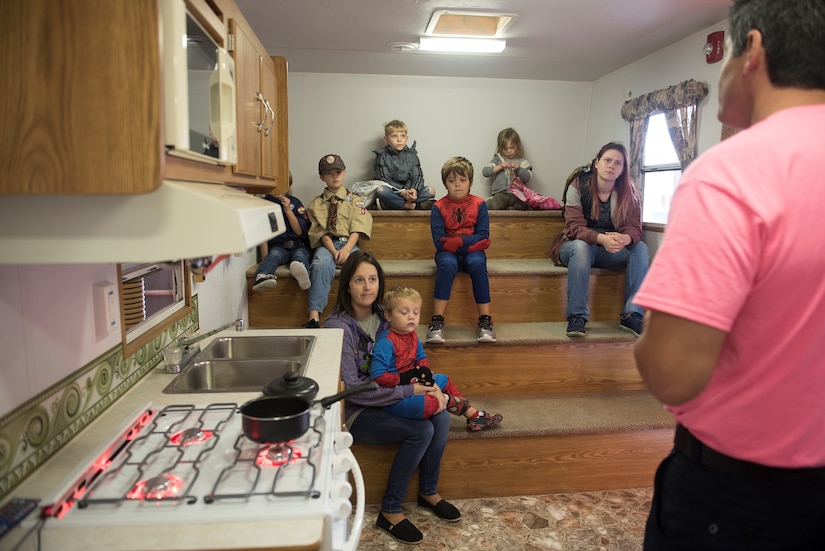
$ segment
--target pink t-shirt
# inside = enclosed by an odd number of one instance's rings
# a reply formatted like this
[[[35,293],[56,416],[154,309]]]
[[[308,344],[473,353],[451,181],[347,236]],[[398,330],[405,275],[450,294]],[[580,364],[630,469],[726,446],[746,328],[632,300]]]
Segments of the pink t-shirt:
[[[668,407],[678,421],[709,446],[727,455],[767,465],[786,467],[825,466],[825,104],[783,110],[719,144],[694,161],[685,172],[675,194],[664,238],[634,302],[645,308],[660,311],[728,332],[714,371],[706,388],[695,398],[677,407]]]

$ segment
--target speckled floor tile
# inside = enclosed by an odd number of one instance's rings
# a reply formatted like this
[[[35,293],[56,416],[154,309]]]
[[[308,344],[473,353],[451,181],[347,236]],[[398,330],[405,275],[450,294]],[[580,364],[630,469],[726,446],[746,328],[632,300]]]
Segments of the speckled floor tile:
[[[359,551],[377,551],[414,549],[448,551],[544,551],[636,551],[641,550],[645,525],[653,493],[652,488],[629,489],[563,494],[450,500],[462,513],[462,519],[456,523],[443,522],[426,510],[420,508],[413,502],[404,503],[405,512],[410,520],[424,533],[424,542],[414,547],[397,542],[374,525],[379,509],[379,505],[367,505],[365,525],[358,548]]]

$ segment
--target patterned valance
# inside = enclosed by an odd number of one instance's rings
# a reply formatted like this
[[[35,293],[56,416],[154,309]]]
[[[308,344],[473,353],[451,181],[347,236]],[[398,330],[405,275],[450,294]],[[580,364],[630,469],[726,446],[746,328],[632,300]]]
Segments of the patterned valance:
[[[627,121],[645,118],[654,113],[672,110],[698,104],[708,93],[708,87],[706,83],[693,80],[688,80],[664,89],[657,90],[627,101],[623,105],[621,111],[622,118]]]

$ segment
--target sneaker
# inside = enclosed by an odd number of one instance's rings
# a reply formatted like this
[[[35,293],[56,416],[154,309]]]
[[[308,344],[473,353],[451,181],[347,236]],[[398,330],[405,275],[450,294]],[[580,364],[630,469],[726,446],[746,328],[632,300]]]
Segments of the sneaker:
[[[255,291],[261,291],[273,288],[277,286],[277,277],[273,274],[257,274],[255,282],[252,288]]]
[[[586,334],[585,326],[588,320],[583,317],[575,315],[573,315],[568,318],[568,323],[566,335],[569,337],[584,337]]]
[[[444,317],[440,315],[434,315],[427,332],[426,338],[426,342],[440,344],[445,342],[443,333],[444,321]]]
[[[484,411],[480,411],[476,417],[467,419],[467,430],[471,432],[476,432],[494,427],[501,423],[503,417],[499,414],[491,415]]]
[[[430,210],[433,205],[435,201],[434,199],[430,199],[417,203],[415,209],[418,210]]]
[[[637,337],[641,335],[643,330],[643,316],[636,312],[630,312],[622,315],[620,319],[619,329],[631,333]]]
[[[321,327],[319,321],[314,319],[310,319],[301,327],[305,328],[318,329]]]
[[[289,270],[292,276],[296,281],[302,290],[310,289],[311,283],[307,269],[302,262],[296,260],[291,262],[289,266]]]
[[[490,316],[486,315],[479,316],[477,342],[496,342],[496,335],[494,330],[492,321]]]

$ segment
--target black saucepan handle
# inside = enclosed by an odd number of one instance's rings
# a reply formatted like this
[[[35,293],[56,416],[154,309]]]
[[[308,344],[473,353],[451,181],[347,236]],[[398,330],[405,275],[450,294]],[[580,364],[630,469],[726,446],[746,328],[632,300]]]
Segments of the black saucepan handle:
[[[319,403],[326,409],[336,402],[351,395],[363,392],[376,390],[379,386],[373,381],[347,388],[341,392],[314,402],[315,403]]]

